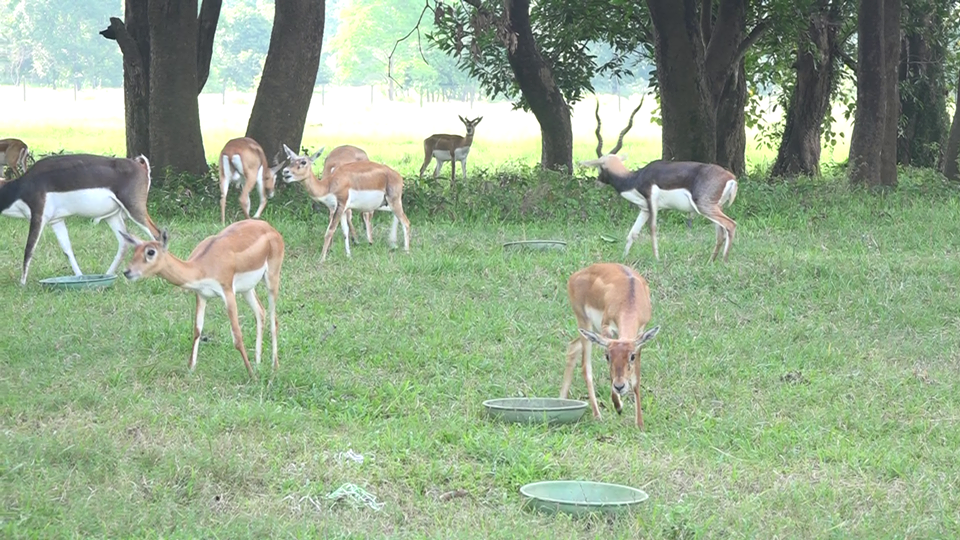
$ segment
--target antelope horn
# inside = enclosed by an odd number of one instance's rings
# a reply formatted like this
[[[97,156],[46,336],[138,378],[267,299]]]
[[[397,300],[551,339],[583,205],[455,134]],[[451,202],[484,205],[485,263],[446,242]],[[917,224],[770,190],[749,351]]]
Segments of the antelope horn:
[[[638,113],[642,106],[645,98],[645,93],[641,99],[640,104],[634,109],[629,118],[627,126],[621,131],[616,145],[610,153],[615,155],[622,147],[623,143],[623,139],[627,132],[632,128],[634,120],[635,115]]]

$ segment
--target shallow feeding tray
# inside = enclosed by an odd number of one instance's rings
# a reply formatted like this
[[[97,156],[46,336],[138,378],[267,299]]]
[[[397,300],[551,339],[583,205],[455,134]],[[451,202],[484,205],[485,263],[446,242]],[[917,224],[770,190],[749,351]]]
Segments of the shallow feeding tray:
[[[504,243],[502,247],[506,250],[532,249],[537,250],[561,250],[565,249],[567,245],[565,241],[555,240],[525,240],[521,241],[515,241]]]
[[[587,408],[587,403],[579,400],[552,398],[500,398],[488,400],[483,402],[489,416],[506,422],[564,424],[577,422],[583,415]]]
[[[520,491],[525,498],[524,507],[551,513],[562,512],[574,515],[581,515],[594,512],[615,513],[628,511],[648,499],[648,494],[641,490],[627,486],[615,484],[585,481],[542,481],[521,486]]]
[[[117,278],[117,275],[95,274],[89,274],[77,276],[73,275],[50,278],[39,280],[45,288],[71,290],[105,288],[113,285]]]

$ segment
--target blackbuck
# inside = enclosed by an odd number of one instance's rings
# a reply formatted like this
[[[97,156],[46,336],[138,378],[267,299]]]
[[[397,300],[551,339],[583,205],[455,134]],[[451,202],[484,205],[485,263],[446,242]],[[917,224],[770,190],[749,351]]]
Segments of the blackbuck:
[[[31,157],[27,146],[22,140],[14,138],[8,138],[6,139],[0,139],[0,172],[2,172],[4,166],[9,167],[13,172],[14,178],[21,176],[27,170],[27,161]]]
[[[244,137],[233,139],[227,142],[220,154],[219,164],[221,223],[225,224],[226,201],[229,185],[232,183],[241,189],[239,200],[246,219],[259,218],[266,205],[268,198],[273,198],[277,174],[283,166],[283,162],[275,158],[276,163],[272,166],[268,163],[263,147],[252,138]],[[250,216],[250,194],[256,186],[260,201],[258,208],[254,215]]]
[[[734,202],[737,194],[738,184],[733,173],[718,165],[696,162],[653,161],[635,171],[628,170],[616,154],[622,147],[624,136],[633,125],[633,119],[640,107],[634,110],[626,128],[621,132],[614,148],[607,155],[602,152],[603,141],[600,132],[599,103],[596,114],[597,122],[597,159],[579,162],[581,166],[594,166],[600,169],[598,180],[613,187],[621,196],[639,207],[639,215],[628,234],[624,254],[625,258],[645,223],[649,221],[654,257],[659,260],[657,233],[657,212],[661,209],[673,209],[692,215],[700,213],[716,225],[716,245],[710,260],[714,261],[722,248],[725,262],[734,237],[737,223],[722,212],[723,207]]]
[[[421,167],[419,175],[421,179],[432,158],[436,160],[436,167],[432,178],[437,178],[444,163],[451,162],[451,185],[455,180],[456,161],[460,162],[464,181],[467,181],[466,162],[473,141],[476,125],[480,123],[483,117],[478,117],[473,120],[466,119],[461,116],[457,116],[466,128],[466,135],[434,134],[424,140],[424,161]]]
[[[168,234],[162,231],[159,241],[142,241],[124,233],[124,240],[135,247],[134,254],[124,273],[125,277],[132,281],[157,275],[177,287],[196,292],[196,308],[193,341],[188,366],[190,370],[195,369],[207,301],[219,297],[225,302],[234,344],[240,353],[250,377],[254,375],[244,343],[239,322],[236,295],[240,293],[253,310],[256,321],[256,335],[255,358],[257,365],[261,362],[263,330],[265,311],[255,292],[256,285],[262,281],[267,288],[274,370],[279,367],[278,357],[276,307],[279,292],[281,268],[284,256],[283,236],[265,221],[251,219],[233,223],[217,234],[201,241],[186,260],[180,259],[168,251]]]
[[[321,181],[332,173],[335,168],[347,163],[359,161],[369,161],[369,157],[365,151],[358,147],[350,145],[342,145],[332,149],[324,160],[323,169],[321,176]],[[372,245],[372,226],[371,221],[373,212],[363,212],[362,216],[365,226],[368,243]],[[348,209],[346,212],[350,236],[355,243],[357,242],[357,235],[352,222],[352,211]]]
[[[618,414],[622,414],[622,398],[632,391],[636,401],[635,423],[638,428],[643,428],[640,389],[640,349],[658,334],[659,326],[644,331],[652,315],[649,289],[646,280],[631,267],[613,263],[597,263],[574,273],[568,280],[568,296],[577,321],[580,335],[569,344],[566,355],[566,364],[560,397],[567,398],[576,362],[580,359],[587,388],[589,401],[595,418],[601,417],[594,389],[591,361],[592,344],[596,344],[604,349],[612,383],[611,398]]]
[[[125,218],[129,218],[154,239],[161,233],[147,213],[147,200],[150,187],[150,164],[146,157],[141,156],[131,159],[106,157],[93,155],[58,155],[41,159],[21,177],[6,183],[0,187],[0,211],[7,216],[28,219],[30,223],[24,256],[20,283],[25,284],[35,246],[45,225],[50,225],[75,274],[82,275],[71,246],[65,219],[74,216],[92,218],[96,222],[105,221],[115,233],[119,245],[117,255],[105,273],[114,275],[126,249],[122,234],[126,232]]]
[[[325,259],[339,222],[344,235],[346,254],[350,256],[349,224],[347,210],[357,210],[361,212],[390,211],[394,216],[389,238],[390,247],[395,248],[397,244],[397,228],[399,223],[403,224],[404,250],[409,252],[410,225],[402,206],[403,180],[400,174],[388,166],[370,161],[355,161],[338,166],[326,177],[318,180],[311,166],[324,149],[312,155],[299,156],[284,145],[289,161],[283,172],[284,182],[301,182],[311,199],[327,206],[330,212],[330,217],[321,254],[321,263]]]

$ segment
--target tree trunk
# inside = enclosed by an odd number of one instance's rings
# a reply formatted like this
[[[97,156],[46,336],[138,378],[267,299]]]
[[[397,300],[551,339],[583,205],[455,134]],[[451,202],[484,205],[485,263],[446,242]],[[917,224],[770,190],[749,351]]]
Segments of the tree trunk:
[[[883,146],[881,153],[881,171],[880,183],[884,186],[896,186],[898,182],[897,157],[897,141],[899,129],[900,113],[900,104],[897,75],[901,40],[900,35],[901,0],[883,0],[883,48],[884,90],[883,94],[885,114],[884,123]]]
[[[901,164],[932,168],[939,165],[942,154],[942,145],[946,138],[949,127],[949,119],[947,115],[944,66],[945,48],[941,29],[945,22],[935,17],[936,7],[932,0],[911,0],[906,3],[905,17],[908,17],[905,34],[901,41],[901,52],[899,68],[899,82],[904,91],[900,97],[903,119],[898,142],[898,160]]]
[[[885,102],[884,38],[884,6],[887,0],[860,0],[858,12],[858,64],[857,95],[854,126],[851,138],[849,161],[849,175],[851,183],[858,185],[877,185],[881,183],[881,153],[883,146],[886,111]]]
[[[245,135],[258,141],[271,159],[280,152],[284,143],[297,151],[300,147],[307,115],[319,67],[325,18],[325,1],[276,0],[274,22],[267,56],[248,126]]]
[[[547,169],[573,171],[572,149],[573,143],[570,110],[550,69],[541,55],[534,40],[529,14],[530,0],[507,0],[506,5],[510,29],[514,33],[516,40],[515,47],[507,46],[507,58],[520,88],[540,126],[542,138],[541,166]]]
[[[960,76],[958,76],[955,102],[956,106],[952,123],[944,154],[942,171],[947,178],[954,181],[960,181]]]
[[[742,59],[737,69],[729,78],[720,99],[717,114],[717,140],[716,163],[726,168],[738,176],[746,174],[745,156],[746,140],[745,108],[747,92],[745,64]]]
[[[828,11],[829,0],[821,0],[811,16],[807,31],[798,44],[798,56],[796,64],[797,78],[790,95],[784,131],[778,151],[778,155],[771,171],[771,176],[820,175],[821,138],[823,121],[828,113],[835,74],[835,55],[837,22],[835,18],[836,12],[832,5]]]
[[[126,153],[128,157],[150,154],[149,123],[149,69],[150,59],[149,20],[146,0],[126,0],[125,5],[125,21],[111,17],[109,27],[99,33],[106,38],[116,40],[122,54],[123,67]]]
[[[660,90],[662,127],[662,158],[668,160],[697,161],[711,163],[716,162],[717,133],[716,110],[711,99],[704,67],[704,47],[700,29],[696,23],[697,0],[647,0],[654,28],[657,75]]]
[[[197,97],[197,56],[198,9],[197,0],[148,0],[150,27],[150,90],[149,99],[150,149],[149,157],[153,166],[160,170],[168,168],[175,172],[202,174],[206,172],[208,167],[204,155]]]
[[[197,78],[198,82],[197,93],[201,92],[209,75],[210,64],[212,59],[214,38],[223,0],[203,0],[201,5],[198,22],[198,34]]]

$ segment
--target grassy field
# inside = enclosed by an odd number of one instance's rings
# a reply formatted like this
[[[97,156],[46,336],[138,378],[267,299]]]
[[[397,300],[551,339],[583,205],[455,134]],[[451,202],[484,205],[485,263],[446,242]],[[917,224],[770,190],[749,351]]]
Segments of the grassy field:
[[[715,233],[702,218],[688,231],[677,214],[661,214],[659,263],[653,260],[648,234],[622,259],[623,238],[635,215],[627,203],[608,193],[593,212],[536,220],[462,219],[408,204],[414,235],[410,254],[387,251],[385,215],[377,216],[374,246],[359,245],[347,261],[339,234],[326,264],[317,264],[325,220],[272,200],[265,215],[288,243],[279,308],[281,367],[275,374],[266,362],[251,382],[233,345],[222,304],[210,302],[196,372],[187,371],[194,297],[157,279],[92,292],[62,293],[43,290],[36,280],[70,272],[50,231],[41,238],[26,288],[17,284],[27,223],[0,218],[0,302],[8,306],[0,334],[0,532],[4,538],[124,537],[225,538],[951,538],[960,536],[960,363],[960,192],[927,173],[910,171],[896,192],[872,195],[826,180],[774,186],[745,177],[730,215],[740,223],[729,264],[708,264]],[[627,262],[648,277],[659,334],[642,354],[644,433],[632,427],[633,403],[620,418],[612,410],[602,358],[594,364],[604,418],[561,427],[503,425],[483,418],[481,401],[500,396],[556,396],[561,382],[565,345],[576,333],[564,286],[569,273],[600,260]],[[548,479],[585,479],[629,484],[646,490],[651,498],[633,515],[579,519],[523,511],[518,490],[525,483]],[[69,226],[80,266],[100,273],[115,255],[109,228],[74,219]],[[207,214],[153,216],[172,233],[171,251],[184,257],[202,238],[219,230],[214,205]],[[501,242],[546,237],[567,240],[565,252],[504,254]],[[385,504],[380,511],[323,498],[345,483],[358,484]],[[246,342],[252,352],[254,318],[240,306]],[[366,457],[361,465],[339,457],[349,449]],[[596,197],[591,180],[571,197]],[[584,397],[585,385],[577,375],[572,397]]]

